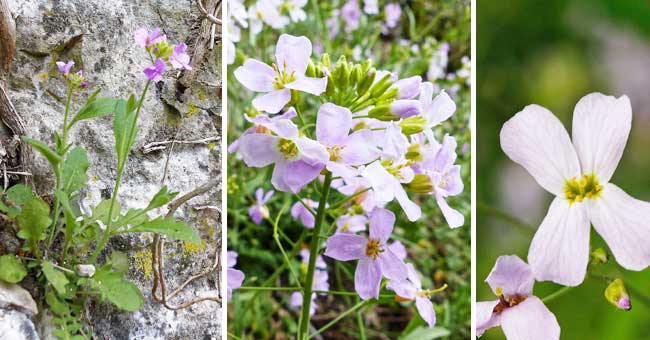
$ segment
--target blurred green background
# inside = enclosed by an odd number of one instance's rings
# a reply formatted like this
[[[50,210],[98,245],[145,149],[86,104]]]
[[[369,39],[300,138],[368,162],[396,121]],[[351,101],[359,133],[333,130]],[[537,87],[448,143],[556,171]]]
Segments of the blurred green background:
[[[528,104],[535,103],[546,107],[556,114],[569,130],[574,106],[582,96],[595,91],[618,96],[625,94],[630,97],[634,114],[632,131],[625,152],[612,181],[634,197],[650,201],[650,182],[645,174],[650,172],[650,132],[650,1],[585,0],[559,1],[514,0],[510,1],[477,1],[477,226],[477,301],[496,299],[484,281],[499,255],[516,254],[525,260],[530,242],[548,207],[552,196],[541,189],[524,170],[506,157],[499,145],[499,131],[505,121]],[[602,297],[607,284],[601,279],[587,278],[583,284],[547,304],[560,323],[563,339],[650,339],[650,271],[632,272],[621,269],[613,260],[599,269],[602,274],[623,277],[631,293],[633,309],[628,312],[617,310]],[[535,296],[544,297],[561,287],[550,283],[536,283]],[[504,339],[500,328],[486,331],[482,339]],[[592,227],[592,248],[606,247]]]

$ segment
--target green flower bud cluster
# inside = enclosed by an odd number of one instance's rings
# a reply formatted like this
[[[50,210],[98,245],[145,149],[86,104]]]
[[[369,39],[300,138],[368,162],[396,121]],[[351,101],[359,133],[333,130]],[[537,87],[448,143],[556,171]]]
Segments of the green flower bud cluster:
[[[315,64],[310,62],[307,70],[306,75],[310,77],[328,77],[328,82],[326,90],[322,95],[323,99],[337,105],[349,108],[353,112],[357,112],[362,110],[371,106],[383,106],[388,107],[396,98],[398,93],[396,88],[392,87],[393,82],[389,73],[380,79],[376,79],[377,71],[372,65],[371,60],[367,60],[362,63],[355,63],[347,61],[346,56],[341,56],[333,67],[328,54],[324,54],[319,62]]]
[[[154,60],[158,58],[160,58],[166,61],[167,61],[172,54],[172,53],[174,49],[174,45],[169,44],[166,40],[161,42],[157,43],[152,46],[151,49],[152,54],[155,56]]]
[[[415,193],[426,194],[430,193],[434,190],[432,182],[430,177],[424,174],[416,174],[413,179],[410,183],[408,183],[406,187],[408,191]]]

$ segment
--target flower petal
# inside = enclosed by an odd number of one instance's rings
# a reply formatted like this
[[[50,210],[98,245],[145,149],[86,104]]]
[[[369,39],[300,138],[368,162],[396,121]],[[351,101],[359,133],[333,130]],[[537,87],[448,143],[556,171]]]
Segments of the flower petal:
[[[526,296],[532,293],[535,280],[531,269],[529,265],[516,255],[506,255],[498,258],[492,270],[486,280],[494,292],[498,295],[502,294],[506,296],[521,295]]]
[[[256,59],[247,59],[242,66],[238,67],[234,72],[235,78],[243,85],[251,91],[262,92],[270,92],[274,90],[273,82],[276,76],[276,72],[268,65]]]
[[[284,176],[286,172],[287,165],[286,161],[282,160],[275,163],[275,164],[271,180],[271,182],[276,189],[280,191],[287,192],[292,192],[291,188],[286,184],[284,180]]]
[[[493,313],[494,308],[499,302],[499,300],[492,301],[476,302],[476,313],[477,317],[476,326],[476,335],[479,337],[483,335],[484,331],[490,328],[499,326],[501,323],[501,315]]]
[[[397,179],[388,173],[385,168],[381,165],[379,161],[376,161],[364,168],[361,174],[369,183],[376,195],[376,198],[383,203],[387,203],[394,199],[395,195],[395,189],[396,185],[401,186]]]
[[[413,283],[407,280],[391,280],[387,283],[386,288],[393,291],[398,296],[405,299],[413,300],[416,296],[417,290]]]
[[[285,69],[288,73],[295,72],[296,75],[301,76],[305,74],[312,51],[312,45],[309,39],[303,36],[298,37],[287,34],[282,34],[278,40],[275,53],[277,66],[281,71]]]
[[[253,106],[258,110],[267,112],[272,113],[278,113],[286,104],[290,102],[291,98],[291,90],[284,88],[286,89],[276,90],[257,97],[252,101]]]
[[[264,167],[275,162],[279,159],[283,157],[279,152],[277,148],[277,138],[268,134],[249,134],[247,135],[243,135],[239,140],[239,145],[238,150],[247,166],[254,167]]]
[[[589,212],[594,227],[607,243],[618,263],[626,269],[641,271],[650,265],[650,223],[650,203],[635,199],[613,184],[609,183],[604,186],[601,197],[589,200]]]
[[[589,256],[589,237],[590,227],[585,205],[581,203],[571,204],[563,198],[555,198],[552,203],[546,216],[542,222],[533,239],[528,254],[528,261],[537,281],[545,281],[549,280],[567,286],[577,286],[584,280]]]
[[[361,259],[366,257],[366,247],[368,240],[364,237],[359,235],[346,233],[342,233],[333,235],[327,239],[324,255],[339,261],[347,261]]]
[[[558,340],[560,336],[560,327],[554,314],[550,312],[540,299],[534,296],[531,296],[519,304],[511,308],[504,310],[501,315],[501,326],[505,335],[508,340]]]
[[[415,203],[411,201],[406,192],[398,181],[395,185],[394,192],[395,198],[404,211],[409,221],[414,221],[418,220],[421,216],[422,212],[420,206]]]
[[[382,274],[378,262],[368,258],[362,258],[359,262],[355,271],[355,290],[363,300],[374,298],[378,298],[379,294]]]
[[[394,213],[389,210],[381,208],[376,208],[371,212],[369,219],[369,232],[370,238],[379,240],[382,244],[386,242],[389,238],[392,232],[396,218]]]
[[[608,182],[612,176],[622,155],[631,129],[632,113],[631,105],[627,96],[622,96],[618,98],[597,93],[592,93],[582,98],[577,104],[574,111],[572,136],[574,145],[581,162],[582,172],[586,174],[595,173],[600,181]]]
[[[330,103],[324,103],[318,110],[316,125],[316,134],[318,141],[328,146],[342,145],[346,142],[350,129],[352,126],[352,114],[349,109]]]
[[[401,260],[388,248],[384,248],[384,252],[381,253],[377,259],[381,269],[382,274],[387,278],[391,280],[403,280],[407,278],[408,273],[408,269],[402,260]]]
[[[312,94],[317,96],[322,94],[326,90],[327,84],[327,77],[320,78],[304,77],[300,77],[294,81],[285,85],[285,87],[291,89],[300,91]]]
[[[456,228],[460,227],[464,225],[464,215],[457,210],[454,209],[449,206],[444,197],[436,193],[435,198],[436,196],[436,201],[443,214],[450,228]]]
[[[318,142],[303,136],[295,140],[294,141],[300,153],[302,160],[307,163],[311,165],[321,165],[329,159],[329,153],[323,145]]]
[[[456,110],[456,104],[443,89],[439,95],[435,97],[429,106],[423,108],[423,114],[427,119],[429,126],[434,126],[446,120],[453,115]]]
[[[320,163],[311,164],[301,160],[287,164],[286,170],[283,177],[284,183],[290,188],[292,193],[297,193],[306,185],[316,179],[324,167],[324,164]]]
[[[379,149],[371,142],[373,137],[373,132],[367,129],[363,129],[352,133],[347,138],[346,146],[340,152],[343,162],[353,166],[357,166],[370,163],[378,158],[380,154]]]
[[[580,165],[575,151],[568,134],[560,121],[549,110],[537,105],[529,105],[504,124],[500,134],[501,146],[508,157],[525,168],[543,188],[557,196],[563,195],[564,181],[580,174]]]
[[[423,320],[427,323],[430,328],[434,327],[436,323],[436,316],[433,304],[429,298],[423,297],[417,297],[415,300],[416,307],[419,313]]]

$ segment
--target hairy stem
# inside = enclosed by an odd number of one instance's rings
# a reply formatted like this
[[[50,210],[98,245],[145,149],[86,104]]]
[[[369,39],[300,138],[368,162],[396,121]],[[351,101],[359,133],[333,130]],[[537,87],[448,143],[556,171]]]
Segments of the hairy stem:
[[[332,175],[328,172],[325,177],[322,194],[320,200],[313,230],[310,248],[310,255],[308,267],[303,288],[303,302],[301,312],[301,319],[300,326],[298,330],[298,340],[303,340],[307,334],[309,329],[311,297],[313,290],[313,283],[315,270],[316,260],[318,253],[320,242],[318,235],[320,235],[326,211],[326,207],[332,180]]]

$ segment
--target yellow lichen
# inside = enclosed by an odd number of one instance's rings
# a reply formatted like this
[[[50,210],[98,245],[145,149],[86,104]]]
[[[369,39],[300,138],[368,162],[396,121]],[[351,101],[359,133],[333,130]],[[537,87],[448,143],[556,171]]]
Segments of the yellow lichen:
[[[202,251],[206,248],[207,244],[206,244],[205,240],[201,240],[201,244],[195,244],[190,242],[184,241],[183,244],[183,250],[182,257],[185,259],[189,258],[189,257]]]
[[[196,104],[192,102],[190,102],[187,107],[187,117],[190,118],[197,114],[199,111],[198,105],[197,107]]]
[[[146,249],[142,250],[136,252],[133,257],[133,265],[136,270],[142,272],[144,279],[148,279],[152,278],[153,270],[152,254],[150,250]]]

